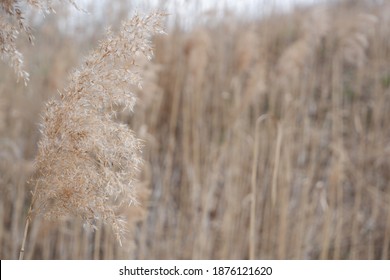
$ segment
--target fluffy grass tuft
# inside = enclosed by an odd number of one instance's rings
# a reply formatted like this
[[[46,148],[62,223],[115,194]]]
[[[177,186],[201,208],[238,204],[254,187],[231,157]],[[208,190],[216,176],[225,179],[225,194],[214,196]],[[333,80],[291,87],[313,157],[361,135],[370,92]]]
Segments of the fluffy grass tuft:
[[[121,110],[132,111],[136,101],[134,90],[141,85],[142,75],[141,66],[136,62],[144,57],[151,59],[153,54],[149,38],[156,33],[164,33],[161,24],[164,13],[156,12],[146,16],[135,15],[132,19],[123,22],[118,35],[108,31],[106,39],[102,41],[97,49],[87,56],[82,66],[73,72],[70,78],[70,84],[60,96],[60,100],[53,100],[47,103],[41,130],[42,137],[39,144],[36,166],[35,190],[33,196],[32,206],[28,219],[34,214],[41,213],[54,220],[70,214],[81,217],[87,224],[93,227],[100,221],[110,224],[119,242],[125,230],[125,223],[115,214],[119,207],[136,203],[134,184],[135,178],[142,162],[141,153],[141,142],[127,125],[117,121],[116,114]]]

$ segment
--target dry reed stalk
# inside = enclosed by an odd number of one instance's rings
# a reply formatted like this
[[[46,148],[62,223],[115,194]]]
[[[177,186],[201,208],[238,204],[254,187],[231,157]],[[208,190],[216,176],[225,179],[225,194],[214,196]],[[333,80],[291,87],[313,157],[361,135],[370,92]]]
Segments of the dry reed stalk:
[[[4,222],[5,218],[4,220],[5,215],[4,206],[2,202],[0,205],[0,240],[4,240],[5,239],[4,236],[6,233],[6,232],[3,225],[4,225]]]
[[[142,75],[137,60],[140,55],[150,60],[153,54],[149,39],[154,34],[163,33],[162,25],[163,13],[157,12],[144,16],[135,15],[131,20],[123,21],[119,34],[115,35],[108,31],[107,38],[100,43],[98,48],[86,58],[82,67],[71,75],[70,85],[60,96],[60,100],[47,103],[41,130],[42,135],[36,160],[37,175],[34,179],[35,187],[30,208],[28,212],[20,257],[23,258],[28,227],[34,215],[41,213],[52,220],[71,214],[78,216],[87,224],[95,228],[97,221],[110,224],[119,243],[126,228],[122,219],[115,212],[123,205],[130,205],[136,203],[136,192],[134,188],[134,182],[142,160],[140,156],[141,143],[127,125],[117,122],[116,115],[119,109],[132,111],[136,101],[133,88],[141,85]]]
[[[382,251],[381,257],[382,259],[386,259],[390,258],[390,255],[387,249],[388,248],[390,247],[390,203],[388,204],[387,205],[387,214],[385,228],[385,234]]]
[[[259,136],[260,124],[267,119],[268,115],[262,115],[256,120],[255,129],[254,145],[253,152],[252,174],[251,179],[251,207],[250,214],[249,237],[249,259],[254,260],[256,257],[256,249],[257,245],[256,236],[256,216],[257,218],[256,211],[257,184],[258,163],[259,147]]]
[[[273,173],[271,191],[271,198],[273,206],[275,206],[276,202],[277,195],[278,189],[277,191],[277,186],[279,167],[280,160],[281,148],[283,136],[283,129],[282,125],[278,120],[277,125],[277,131],[276,146],[274,160]]]

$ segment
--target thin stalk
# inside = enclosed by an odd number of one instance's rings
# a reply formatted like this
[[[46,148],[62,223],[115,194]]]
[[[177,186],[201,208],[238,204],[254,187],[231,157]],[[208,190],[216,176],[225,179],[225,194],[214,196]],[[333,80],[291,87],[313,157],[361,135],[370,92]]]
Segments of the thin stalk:
[[[250,217],[250,221],[249,252],[249,257],[252,261],[256,256],[256,237],[255,239],[256,233],[256,200],[257,192],[256,194],[257,171],[258,167],[259,139],[259,126],[261,122],[267,118],[267,115],[263,115],[258,118],[256,122],[255,133],[254,145],[253,158],[252,168],[251,185],[251,202]]]
[[[24,231],[24,235],[22,243],[21,250],[20,248],[19,260],[23,260],[24,258],[25,247],[25,243],[27,238],[28,229],[29,227],[30,221],[29,217],[28,219],[27,217]]]
[[[276,203],[277,189],[277,179],[279,167],[280,159],[281,148],[283,129],[282,131],[282,126],[280,122],[278,122],[277,125],[277,138],[276,142],[275,159],[272,181],[271,194],[272,206],[274,207]]]
[[[23,238],[19,256],[19,260],[23,260],[24,258],[25,246],[28,234],[28,230],[30,225],[33,211],[33,207],[35,199],[36,189],[37,191],[38,184],[36,184],[35,187],[34,191],[32,195],[32,199],[28,212],[25,225]]]

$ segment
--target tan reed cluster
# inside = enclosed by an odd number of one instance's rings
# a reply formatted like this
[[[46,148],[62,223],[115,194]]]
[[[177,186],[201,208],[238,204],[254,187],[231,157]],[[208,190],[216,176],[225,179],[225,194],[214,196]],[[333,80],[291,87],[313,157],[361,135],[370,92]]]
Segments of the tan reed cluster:
[[[128,62],[129,69],[142,74],[143,90],[131,84],[127,91],[136,92],[137,102],[133,112],[107,112],[107,108],[121,109],[122,105],[111,104],[102,92],[108,87],[102,76],[90,82],[90,73],[102,67],[93,66],[98,59],[88,58],[68,88],[46,113],[53,120],[44,122],[43,131],[50,136],[42,139],[35,180],[39,183],[30,217],[34,216],[26,243],[26,259],[390,259],[390,130],[387,124],[390,117],[390,4],[386,1],[348,0],[330,2],[320,6],[300,7],[290,12],[276,12],[254,20],[227,13],[223,20],[201,16],[193,27],[179,25],[171,26],[167,36],[154,36],[155,55],[152,64],[143,59]],[[91,48],[101,36],[101,22],[83,25],[74,33],[64,29],[59,15],[45,19],[45,25],[34,25],[38,48],[45,54],[35,53],[29,47],[23,52],[29,65],[34,65],[26,96],[23,84],[17,84],[8,66],[1,63],[0,88],[0,198],[0,258],[14,260],[19,252],[26,213],[31,197],[31,186],[25,183],[32,173],[31,160],[35,157],[38,137],[36,126],[38,113],[55,88],[61,88],[69,66],[81,60],[86,49]],[[81,105],[90,112],[100,112],[118,124],[126,123],[143,142],[139,180],[129,188],[137,191],[137,199],[143,207],[119,207],[135,199],[131,192],[123,194],[112,186],[112,196],[106,196],[108,178],[117,176],[124,164],[94,146],[93,139],[109,133],[88,112],[79,118],[69,110]],[[112,219],[126,218],[128,232],[121,247],[112,228]],[[112,132],[105,142],[114,153],[122,141]],[[44,220],[34,214],[40,211],[55,219],[66,211],[70,214],[59,221]],[[123,7],[105,15],[107,21],[119,21],[119,11],[129,11]],[[99,107],[86,96],[96,97],[109,106]],[[83,220],[99,229],[95,231],[83,229]],[[107,200],[107,205],[94,197],[99,191]],[[128,81],[117,80],[114,87],[118,89]],[[115,201],[115,192],[125,200]],[[68,120],[81,125],[65,125]],[[79,167],[65,165],[68,160]],[[83,203],[91,203],[88,207],[77,207]],[[121,28],[113,23],[113,31]],[[99,182],[91,186],[87,180]],[[107,1],[107,11],[113,2]],[[139,147],[134,149],[139,158]],[[49,153],[52,159],[43,159]]]
[[[141,86],[142,68],[136,61],[143,57],[151,59],[153,53],[150,38],[154,34],[163,33],[162,24],[163,13],[156,12],[146,16],[135,15],[132,19],[123,22],[118,34],[107,31],[106,39],[102,40],[97,49],[87,56],[82,66],[71,74],[69,86],[60,95],[60,99],[51,101],[47,103],[43,120],[36,164],[35,189],[33,193],[33,200],[28,219],[31,219],[34,214],[43,213],[46,217],[55,219],[71,214],[80,217],[89,225],[93,227],[99,222],[110,224],[119,242],[125,230],[124,221],[115,213],[121,207],[136,203],[134,181],[142,162],[141,153],[141,142],[127,125],[118,121],[117,113],[122,110],[132,111],[136,101],[134,90]]]

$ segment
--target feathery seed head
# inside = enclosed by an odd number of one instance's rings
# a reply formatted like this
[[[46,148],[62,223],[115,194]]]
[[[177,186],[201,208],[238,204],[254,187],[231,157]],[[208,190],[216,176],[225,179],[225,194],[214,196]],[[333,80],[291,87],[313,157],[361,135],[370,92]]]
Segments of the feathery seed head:
[[[47,105],[41,129],[42,133],[36,163],[38,171],[36,181],[37,186],[35,205],[37,212],[45,213],[46,216],[54,218],[70,214],[82,217],[88,223],[92,225],[97,218],[111,224],[119,240],[124,227],[115,212],[121,205],[135,203],[134,181],[142,161],[140,154],[142,143],[125,124],[117,122],[114,116],[120,108],[132,111],[137,98],[130,88],[140,85],[142,77],[141,68],[137,63],[137,56],[152,57],[150,37],[154,34],[162,32],[161,22],[164,14],[157,12],[145,17],[137,15],[130,20],[124,21],[118,35],[108,31],[106,39],[101,42],[98,48],[87,57],[84,64],[70,76],[70,84],[58,101],[50,101]]]

